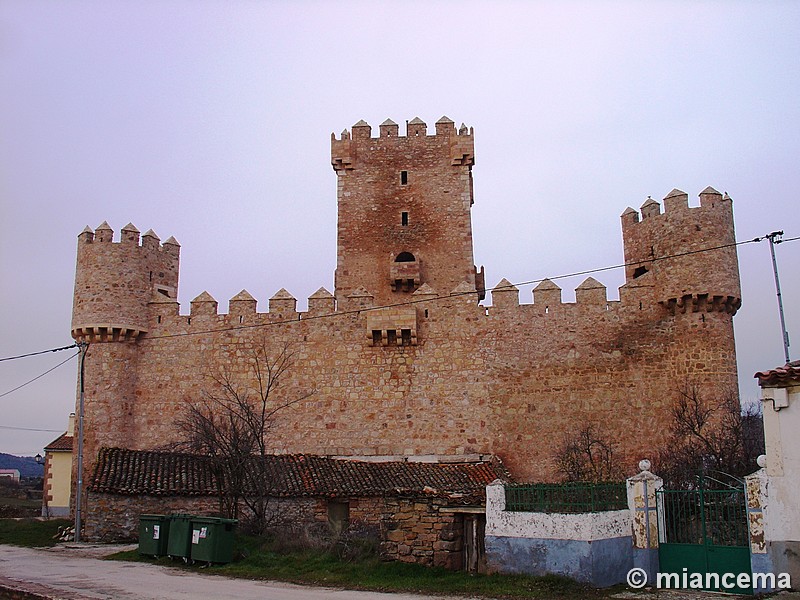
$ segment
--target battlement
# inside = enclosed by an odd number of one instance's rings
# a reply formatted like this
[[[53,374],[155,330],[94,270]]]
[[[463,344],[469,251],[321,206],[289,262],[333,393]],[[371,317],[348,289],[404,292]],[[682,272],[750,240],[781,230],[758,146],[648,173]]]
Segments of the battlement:
[[[505,278],[501,279],[491,290],[492,296],[492,305],[489,313],[503,312],[521,307],[532,306],[538,312],[546,314],[553,313],[572,307],[579,309],[602,310],[612,310],[621,306],[635,305],[637,309],[643,294],[631,293],[620,294],[625,298],[625,303],[607,299],[607,287],[592,277],[587,277],[575,290],[576,302],[563,302],[562,297],[562,288],[549,279],[542,280],[532,291],[532,303],[520,303],[519,294],[519,289]]]
[[[94,231],[87,225],[78,236],[79,243],[86,244],[98,243],[115,244],[126,247],[135,246],[151,250],[159,250],[174,256],[179,256],[180,244],[171,236],[162,244],[157,234],[151,229],[141,236],[139,230],[130,222],[120,230],[120,238],[117,242],[113,242],[114,232],[107,222],[103,221]]]
[[[689,206],[688,193],[678,189],[674,189],[663,198],[664,212],[661,212],[661,204],[649,196],[640,208],[641,214],[629,206],[621,216],[623,227],[665,215],[674,216],[678,215],[691,217],[699,209],[706,209],[731,210],[732,201],[726,192],[724,195],[708,185],[699,195],[700,199],[700,205],[696,207]]]
[[[463,124],[457,129],[454,121],[443,115],[436,123],[434,135],[427,135],[427,124],[418,117],[406,122],[406,136],[399,135],[399,125],[390,119],[386,119],[379,127],[379,137],[372,137],[372,127],[362,119],[354,124],[350,131],[344,129],[337,140],[336,134],[331,133],[331,155],[332,165],[335,171],[345,171],[353,168],[353,162],[359,158],[359,149],[362,155],[369,151],[380,151],[384,152],[393,150],[408,151],[416,148],[421,144],[442,146],[447,152],[452,165],[474,165],[474,130]],[[374,146],[376,142],[380,143],[379,147]]]
[[[455,122],[443,115],[435,124],[435,136],[427,136],[427,124],[418,117],[406,122],[406,136],[399,136],[399,125],[389,118],[379,125],[379,138],[398,138],[415,139],[427,137],[442,136],[449,137],[454,136],[473,137],[474,129],[463,124],[456,130]],[[337,140],[335,133],[331,133],[332,142],[342,141],[378,139],[371,136],[372,126],[364,120],[360,120],[352,126],[351,131],[344,129]]]

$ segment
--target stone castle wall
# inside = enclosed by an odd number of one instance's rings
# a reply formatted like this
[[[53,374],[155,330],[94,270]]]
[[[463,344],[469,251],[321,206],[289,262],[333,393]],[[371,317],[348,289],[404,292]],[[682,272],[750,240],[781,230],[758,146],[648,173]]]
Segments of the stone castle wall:
[[[641,457],[667,441],[671,402],[678,388],[690,381],[711,392],[737,385],[732,319],[740,297],[735,247],[699,253],[734,240],[731,200],[709,188],[701,196],[702,207],[688,208],[686,194],[673,192],[666,200],[664,214],[653,200],[622,214],[627,270],[619,301],[608,301],[604,286],[590,277],[576,291],[576,303],[561,303],[561,289],[546,280],[534,288],[534,303],[520,302],[518,290],[502,279],[488,307],[477,304],[481,293],[472,257],[470,221],[472,133],[442,119],[434,136],[398,139],[391,124],[381,125],[381,138],[371,138],[361,125],[331,144],[339,181],[340,225],[335,295],[322,288],[309,299],[309,312],[297,313],[295,299],[283,289],[269,300],[268,312],[258,312],[256,300],[244,291],[231,299],[227,314],[207,292],[192,300],[190,314],[181,314],[176,298],[178,247],[172,238],[162,245],[145,233],[141,246],[125,237],[135,235],[126,226],[122,243],[110,242],[108,227],[80,235],[73,336],[91,343],[86,360],[86,473],[102,445],[146,449],[166,448],[180,436],[176,423],[188,405],[214,389],[213,376],[226,372],[243,384],[252,384],[253,352],[278,353],[286,344],[295,354],[293,367],[277,392],[277,404],[313,391],[312,396],[279,412],[270,434],[271,451],[341,456],[498,455],[517,480],[556,479],[554,453],[566,436],[591,423],[617,445],[624,464],[632,469]],[[376,177],[387,213],[374,217],[372,227],[383,232],[363,248],[357,242],[369,227],[342,221],[368,219],[352,204]],[[405,250],[420,258],[420,280],[404,291],[391,288],[392,257]],[[396,205],[388,187],[404,188],[421,180],[433,179],[423,195],[398,188]],[[435,234],[432,223],[452,214],[455,229]],[[401,153],[364,157],[383,143]],[[375,172],[358,168],[371,160],[390,164]],[[427,235],[405,232],[416,222]],[[407,170],[407,183],[391,178]],[[407,226],[397,211],[410,213]],[[448,261],[447,248],[454,250],[453,266]],[[372,254],[369,245],[381,245],[380,253]],[[655,432],[646,440],[636,431]]]

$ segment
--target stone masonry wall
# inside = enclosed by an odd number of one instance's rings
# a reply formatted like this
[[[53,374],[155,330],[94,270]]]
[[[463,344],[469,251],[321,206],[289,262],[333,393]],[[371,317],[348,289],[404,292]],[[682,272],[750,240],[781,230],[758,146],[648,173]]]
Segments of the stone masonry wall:
[[[106,542],[138,540],[139,517],[143,514],[172,514],[183,513],[200,516],[228,516],[220,512],[219,498],[215,496],[169,496],[123,495],[105,493],[89,492],[84,527],[86,539]],[[279,498],[270,500],[269,507],[276,526],[280,526],[312,523],[318,518],[317,501],[310,498],[288,499]],[[243,503],[240,507],[240,516],[248,510]]]
[[[180,437],[176,424],[189,404],[209,393],[218,393],[212,377],[226,372],[237,385],[254,387],[253,353],[276,354],[287,344],[294,353],[294,364],[274,394],[273,407],[312,392],[310,396],[278,412],[269,435],[270,452],[339,456],[498,455],[518,481],[557,479],[554,454],[566,435],[590,424],[616,443],[625,468],[632,470],[639,459],[667,442],[672,398],[689,382],[712,394],[737,384],[732,322],[740,296],[735,248],[699,253],[734,240],[731,201],[710,188],[701,193],[701,207],[689,208],[685,193],[674,191],[664,200],[665,212],[652,200],[621,215],[625,258],[630,262],[618,301],[608,301],[605,286],[589,277],[576,291],[576,303],[562,303],[560,288],[547,280],[536,287],[532,304],[508,284],[492,293],[492,306],[479,306],[472,253],[470,213],[473,140],[471,131],[442,118],[434,136],[426,136],[424,123],[411,121],[406,136],[398,139],[396,125],[385,122],[377,139],[361,123],[332,142],[332,158],[339,182],[339,253],[334,297],[322,288],[309,299],[309,313],[296,312],[296,300],[283,288],[269,300],[268,312],[258,312],[257,303],[245,290],[231,300],[227,314],[207,292],[198,295],[185,315],[176,302],[178,247],[172,238],[160,245],[154,235],[141,236],[132,226],[124,228],[121,242],[112,242],[109,226],[80,234],[73,335],[91,343],[86,357],[85,480],[90,476],[99,449],[105,445],[147,450],[166,448]],[[421,286],[413,292],[391,290],[390,255],[402,250],[420,259]],[[400,300],[414,302],[401,308],[372,310]],[[657,433],[645,440],[632,433],[644,430]],[[409,225],[402,225],[401,212],[409,212]]]
[[[438,510],[445,504],[442,500],[420,500],[400,498],[366,498],[347,498],[350,510],[350,523],[358,522],[376,526],[380,533],[380,554],[386,559],[440,566],[453,569],[460,568],[463,560],[462,524],[458,514]],[[207,516],[218,516],[219,503],[216,497],[120,495],[90,492],[84,530],[87,540],[108,542],[135,541],[138,537],[139,517],[143,514],[161,514],[184,513]],[[295,499],[275,499],[269,504],[278,516],[276,526],[289,526],[294,535],[314,535],[309,527],[316,523],[328,523],[327,501],[323,499],[299,498]],[[312,544],[321,540],[309,539]]]
[[[498,454],[517,479],[554,479],[553,450],[567,432],[589,423],[600,425],[631,464],[665,440],[670,417],[670,403],[678,386],[690,379],[711,390],[736,384],[731,315],[724,313],[691,312],[674,316],[659,305],[619,302],[599,306],[575,304],[549,305],[547,311],[535,304],[488,310],[466,297],[436,299],[417,307],[417,338],[414,346],[373,346],[367,336],[366,315],[356,313],[271,325],[277,318],[270,313],[254,313],[241,319],[223,315],[151,315],[150,331],[137,342],[91,344],[86,358],[86,440],[87,474],[101,446],[160,449],[179,438],[175,423],[191,402],[216,389],[209,376],[225,368],[239,381],[252,385],[252,355],[261,347],[274,354],[287,342],[296,352],[295,364],[274,400],[282,402],[314,390],[311,397],[279,412],[271,431],[271,451],[343,456]],[[627,432],[643,429],[658,432],[660,439],[639,440]],[[264,328],[232,329],[239,325],[264,324]]]

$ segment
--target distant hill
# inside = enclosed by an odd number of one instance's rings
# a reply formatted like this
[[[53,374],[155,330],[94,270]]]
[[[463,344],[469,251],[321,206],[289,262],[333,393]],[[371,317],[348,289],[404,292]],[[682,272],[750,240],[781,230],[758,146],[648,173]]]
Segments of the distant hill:
[[[19,470],[21,477],[42,477],[44,472],[43,466],[36,463],[34,457],[20,457],[4,453],[0,453],[0,469],[14,469]]]

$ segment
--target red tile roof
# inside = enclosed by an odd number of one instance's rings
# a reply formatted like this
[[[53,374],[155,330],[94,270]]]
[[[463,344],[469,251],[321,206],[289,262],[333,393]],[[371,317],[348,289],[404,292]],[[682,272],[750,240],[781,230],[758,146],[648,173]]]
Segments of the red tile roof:
[[[496,479],[508,480],[508,475],[499,460],[471,463],[429,463],[398,461],[386,462],[367,462],[302,455],[271,455],[263,458],[268,462],[267,470],[275,476],[275,485],[269,494],[276,497],[422,496],[440,496],[461,504],[484,503],[485,486]],[[100,453],[90,487],[93,492],[129,495],[215,495],[217,482],[208,457],[167,452],[139,451],[116,448],[103,448]]]
[[[70,436],[66,433],[64,433],[49,444],[43,449],[46,451],[72,451],[73,447],[73,436]]]
[[[800,382],[800,361],[792,361],[783,366],[767,371],[758,372],[753,376],[758,379],[761,386],[770,386],[779,385],[783,383]]]

